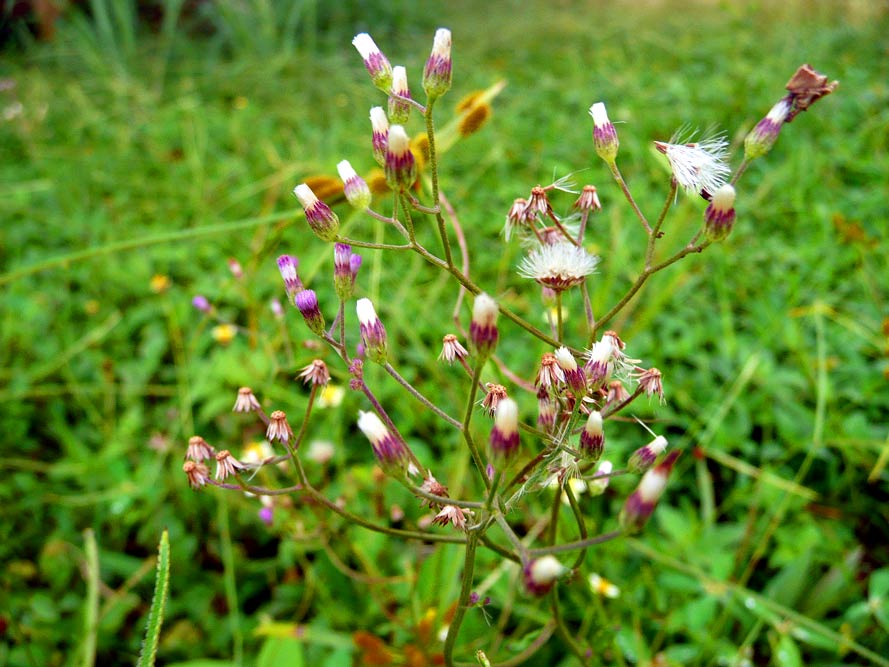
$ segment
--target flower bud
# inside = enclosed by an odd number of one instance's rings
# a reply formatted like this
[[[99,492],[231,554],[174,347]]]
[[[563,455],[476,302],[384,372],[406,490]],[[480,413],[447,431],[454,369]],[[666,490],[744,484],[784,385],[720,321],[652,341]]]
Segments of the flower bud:
[[[555,350],[554,355],[560,368],[564,371],[565,380],[575,396],[579,398],[585,395],[587,390],[586,385],[586,379],[584,371],[577,363],[573,356],[567,348],[563,346]]]
[[[370,118],[372,125],[372,150],[374,158],[381,167],[385,166],[386,162],[386,155],[388,143],[389,123],[386,113],[382,107],[377,106],[370,109]]]
[[[309,186],[303,183],[294,188],[294,193],[304,209],[307,222],[314,233],[324,241],[331,241],[335,239],[339,228],[339,220],[327,204],[317,198]]]
[[[362,33],[355,36],[352,43],[358,51],[362,59],[374,85],[385,93],[389,92],[392,82],[392,68],[390,62],[377,46],[369,34]]]
[[[401,191],[411,187],[416,179],[417,172],[415,160],[410,148],[410,140],[402,125],[392,125],[389,129],[384,168],[387,182],[393,190]]]
[[[769,152],[776,141],[783,125],[787,120],[792,108],[791,98],[789,94],[773,106],[765,118],[759,121],[747,136],[744,143],[745,151],[745,160],[749,161],[764,156]]]
[[[523,569],[523,579],[526,590],[532,595],[541,596],[549,592],[557,580],[566,574],[570,570],[563,566],[554,556],[549,555],[529,561]]]
[[[604,450],[604,436],[603,419],[600,411],[592,411],[589,416],[586,424],[580,436],[581,451],[585,456],[593,461],[597,461],[601,456]]]
[[[730,184],[726,183],[716,190],[705,212],[705,236],[712,241],[720,241],[726,238],[732,230],[736,215],[734,206],[735,196],[735,190]]]
[[[364,298],[357,300],[356,309],[360,327],[360,332],[367,356],[372,360],[380,364],[385,364],[387,360],[387,336],[384,326],[377,316],[373,305],[370,299]]]
[[[633,473],[639,473],[648,470],[655,462],[657,458],[666,448],[668,444],[667,439],[663,436],[656,436],[650,443],[636,450],[631,456],[627,465],[628,470]]]
[[[289,301],[295,304],[295,296],[305,289],[297,274],[297,270],[298,262],[297,258],[289,255],[283,255],[278,257],[277,262],[278,268],[284,282]]]
[[[209,301],[205,296],[201,295],[195,295],[192,300],[192,306],[196,309],[203,313],[208,314],[212,312],[212,306]]]
[[[392,84],[388,101],[388,118],[392,123],[403,125],[408,121],[410,115],[411,105],[400,98],[412,99],[407,81],[406,70],[403,66],[397,66],[393,68],[393,75]]]
[[[371,443],[375,455],[384,468],[390,468],[395,466],[402,467],[407,457],[407,452],[403,444],[394,436],[390,433],[376,414],[372,412],[359,411],[359,416],[357,424],[359,428]]]
[[[681,451],[674,450],[657,466],[645,473],[636,489],[627,499],[624,506],[619,515],[619,524],[625,532],[632,533],[640,531],[653,512],[659,499],[665,490],[669,475]]]
[[[452,74],[451,45],[451,32],[447,29],[441,28],[436,31],[432,51],[425,64],[422,85],[430,101],[439,97],[449,90],[451,86]]]
[[[492,456],[507,459],[512,457],[517,452],[520,442],[518,427],[518,406],[514,400],[508,397],[500,400],[496,408],[494,426],[491,431],[490,440]]]
[[[599,102],[592,105],[590,112],[594,123],[593,138],[596,151],[600,158],[610,165],[614,165],[619,147],[619,140],[614,126],[609,119],[607,113],[604,103]]]
[[[372,199],[372,194],[368,185],[365,180],[358,175],[347,160],[343,160],[337,164],[337,169],[341,179],[344,184],[344,193],[347,200],[351,206],[357,210],[362,211],[366,210],[370,206]]]
[[[550,395],[546,387],[541,386],[537,393],[538,405],[538,413],[537,424],[539,429],[547,433],[551,433],[555,424],[557,409],[557,405]]]
[[[301,313],[310,330],[317,335],[323,335],[325,327],[325,321],[323,315],[320,310],[316,293],[312,290],[307,289],[300,292],[295,296],[294,303]]]
[[[347,301],[352,294],[354,283],[351,261],[353,256],[350,245],[338,243],[334,247],[334,282],[336,294],[341,301]]]
[[[470,327],[470,344],[478,356],[486,356],[492,352],[496,346],[499,334],[496,324],[499,311],[496,302],[487,293],[481,293],[476,296],[473,308],[473,315]]]

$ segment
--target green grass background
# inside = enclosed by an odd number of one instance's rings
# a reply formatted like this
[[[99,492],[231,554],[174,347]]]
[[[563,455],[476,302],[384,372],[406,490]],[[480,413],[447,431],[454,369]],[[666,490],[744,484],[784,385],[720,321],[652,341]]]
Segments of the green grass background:
[[[606,545],[589,553],[582,573],[599,572],[622,588],[618,600],[593,598],[580,579],[562,592],[566,616],[596,648],[600,664],[787,664],[889,664],[889,514],[886,267],[889,164],[889,22],[884,2],[592,2],[412,3],[210,2],[177,17],[175,1],[152,27],[125,2],[93,1],[91,18],[73,10],[63,15],[52,43],[7,43],[0,74],[15,85],[0,91],[0,300],[0,468],[0,665],[133,664],[149,607],[156,546],[163,527],[171,531],[171,594],[158,656],[162,664],[203,657],[245,664],[349,664],[356,659],[351,633],[363,628],[401,651],[428,608],[441,614],[456,597],[459,553],[454,547],[427,552],[320,519],[304,505],[284,511],[270,531],[256,519],[256,501],[213,489],[193,494],[179,469],[186,441],[195,432],[236,452],[262,432],[229,412],[237,387],[249,383],[270,406],[300,415],[307,397],[294,372],[317,355],[299,315],[290,309],[283,327],[268,310],[268,299],[284,296],[273,258],[285,252],[300,256],[302,278],[317,290],[330,321],[334,309],[330,249],[307,232],[290,192],[297,182],[349,158],[361,173],[370,169],[368,107],[381,103],[349,41],[367,29],[394,63],[405,64],[415,89],[436,27],[448,26],[454,35],[454,87],[441,104],[441,123],[461,96],[506,78],[489,125],[444,155],[441,179],[468,235],[476,281],[542,326],[536,294],[514,272],[522,253],[499,234],[511,200],[569,170],[598,186],[606,210],[595,218],[589,244],[604,257],[591,289],[598,313],[625,291],[642,259],[640,230],[591,146],[589,105],[604,100],[621,136],[621,169],[645,211],[658,211],[668,182],[650,147],[684,125],[724,128],[735,146],[782,94],[785,81],[803,61],[841,82],[839,90],[785,127],[771,155],[753,164],[739,186],[736,229],[727,241],[656,276],[616,325],[633,355],[664,371],[668,404],[638,408],[685,453],[656,516],[640,539]],[[391,336],[397,367],[449,410],[458,413],[463,389],[456,373],[435,363],[441,335],[451,329],[454,287],[418,259],[366,253],[359,289],[374,300]],[[347,497],[355,511],[386,521],[388,504],[399,503],[414,522],[422,513],[400,489],[376,490],[367,444],[353,426],[361,398],[348,394],[341,407],[321,413],[310,434],[338,444],[328,475],[327,494]],[[451,435],[371,369],[383,401],[452,488],[472,485],[447,475],[463,462]],[[548,610],[514,593],[513,572],[503,571],[491,590],[495,610],[513,604],[509,640],[492,650],[482,612],[471,614],[464,632],[502,660],[530,641]],[[227,348],[213,342],[210,321],[189,306],[195,293],[208,295],[223,317],[245,328]],[[530,377],[543,349],[504,324],[502,355]],[[592,527],[608,530],[633,480],[621,480],[604,500],[584,500]],[[667,243],[682,244],[699,222],[702,206],[681,197],[667,225]],[[616,424],[608,439],[617,456],[641,445],[644,434],[632,424]],[[375,238],[375,226],[342,210],[350,236]],[[554,639],[530,664],[558,664],[565,652]],[[154,274],[170,276],[172,287],[160,295],[149,288]],[[228,256],[240,260],[246,276],[237,282],[225,267]],[[576,302],[569,335],[582,345]],[[485,555],[478,572],[496,572],[499,562]],[[90,566],[90,535],[98,545],[98,565]],[[291,638],[294,623],[306,624],[302,641]],[[350,571],[383,580],[369,585]]]

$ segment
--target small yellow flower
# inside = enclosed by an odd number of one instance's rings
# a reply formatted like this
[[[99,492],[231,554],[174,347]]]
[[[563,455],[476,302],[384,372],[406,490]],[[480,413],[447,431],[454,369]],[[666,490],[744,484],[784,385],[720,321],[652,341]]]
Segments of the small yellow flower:
[[[258,464],[271,457],[274,456],[274,452],[268,441],[256,441],[252,442],[245,447],[240,458],[243,463]]]
[[[233,107],[238,110],[245,109],[249,104],[249,100],[245,96],[239,95],[233,99]]]
[[[212,328],[211,335],[215,341],[221,345],[226,346],[232,342],[237,333],[237,329],[234,325],[228,324],[221,324]]]
[[[94,299],[89,299],[84,304],[84,310],[87,315],[94,315],[98,313],[100,309],[100,305],[99,301]]]
[[[594,573],[589,575],[588,580],[590,586],[594,593],[598,595],[613,599],[618,597],[620,594],[620,590],[618,587],[596,573]]]
[[[320,408],[336,407],[341,404],[345,395],[345,389],[341,386],[332,384],[328,384],[323,388],[318,397],[316,405]]]
[[[171,287],[172,283],[171,279],[167,275],[161,274],[155,274],[150,281],[150,288],[153,293],[160,294],[166,291]]]

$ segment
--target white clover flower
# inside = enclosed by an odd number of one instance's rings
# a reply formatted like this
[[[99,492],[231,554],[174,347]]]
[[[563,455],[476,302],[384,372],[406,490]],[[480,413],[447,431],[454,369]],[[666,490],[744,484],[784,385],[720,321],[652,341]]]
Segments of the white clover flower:
[[[676,143],[654,142],[658,150],[666,156],[676,181],[688,194],[697,194],[706,193],[711,195],[727,181],[730,171],[727,161],[729,144],[725,136],[719,135],[693,143],[684,143],[677,139],[672,140]]]
[[[581,283],[586,277],[594,272],[599,261],[598,257],[589,253],[584,249],[567,242],[562,242],[540,247],[530,253],[521,263],[518,270],[521,276],[530,278],[543,285],[557,291],[564,290]]]

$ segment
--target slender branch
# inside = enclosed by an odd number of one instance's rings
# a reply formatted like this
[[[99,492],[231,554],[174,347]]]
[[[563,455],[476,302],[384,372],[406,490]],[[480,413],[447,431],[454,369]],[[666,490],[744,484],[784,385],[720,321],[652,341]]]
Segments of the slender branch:
[[[546,555],[552,555],[569,552],[578,549],[583,549],[613,540],[624,535],[623,531],[615,531],[582,540],[543,547],[529,550],[529,555],[533,558],[537,558]]]
[[[621,174],[616,162],[611,162],[610,164],[612,175],[615,180],[640,221],[645,229],[648,235],[652,235],[652,230],[645,216],[637,204]]]
[[[456,605],[455,613],[448,627],[448,632],[444,647],[444,654],[445,666],[453,667],[453,653],[460,627],[464,618],[472,588],[473,575],[475,563],[475,555],[479,536],[478,532],[473,532],[467,537],[461,590]]]
[[[387,372],[414,397],[421,403],[441,418],[456,428],[460,429],[462,425],[460,421],[450,416],[424,396],[396,371],[392,364],[387,362],[384,367]]]

